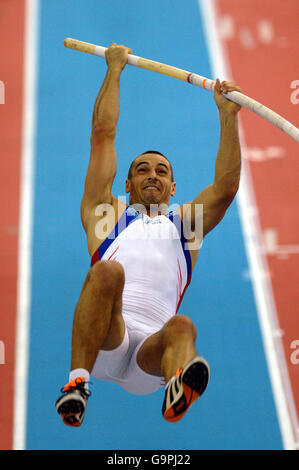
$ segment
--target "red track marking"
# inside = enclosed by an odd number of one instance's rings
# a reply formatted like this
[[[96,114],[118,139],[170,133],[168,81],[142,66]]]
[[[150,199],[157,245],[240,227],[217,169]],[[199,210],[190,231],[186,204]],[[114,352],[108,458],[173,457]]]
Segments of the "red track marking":
[[[0,104],[0,142],[1,146],[0,173],[0,197],[1,201],[0,240],[1,291],[0,300],[0,339],[5,345],[5,364],[0,365],[1,378],[0,399],[0,449],[12,449],[12,441],[13,408],[14,386],[15,333],[16,319],[17,271],[20,182],[20,166],[22,114],[23,76],[23,46],[24,24],[24,0],[9,0],[0,3],[0,29],[1,37],[6,39],[0,42],[0,80],[5,84],[5,104]]]
[[[297,67],[299,54],[298,31],[298,0],[289,0],[282,4],[280,0],[243,0],[239,2],[232,0],[218,0],[218,13],[223,43],[226,47],[233,80],[240,85],[244,93],[272,109],[298,127],[298,118],[299,104],[292,103],[291,96],[294,91],[290,84],[295,80],[299,80]],[[249,161],[262,231],[273,228],[277,233],[278,245],[299,247],[298,188],[299,161],[298,156],[298,143],[269,123],[248,110],[242,110],[240,114],[247,148],[256,148],[263,151],[260,155],[261,161]],[[280,328],[284,331],[282,340],[296,408],[299,417],[299,364],[292,364],[291,359],[292,350],[291,345],[292,341],[299,340],[299,291],[298,287],[299,271],[299,254],[288,254],[285,258],[276,253],[267,256]],[[283,156],[274,158],[271,154],[270,147],[276,147]]]

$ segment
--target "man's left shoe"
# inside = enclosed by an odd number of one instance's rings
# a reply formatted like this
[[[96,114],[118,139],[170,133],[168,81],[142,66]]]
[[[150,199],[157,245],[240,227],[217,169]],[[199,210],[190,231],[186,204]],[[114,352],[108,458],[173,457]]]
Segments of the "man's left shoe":
[[[197,356],[190,361],[183,369],[178,369],[176,375],[167,383],[165,391],[165,396],[162,408],[163,417],[169,422],[177,422],[182,418],[194,401],[202,395],[207,387],[209,380],[209,366],[205,359]]]

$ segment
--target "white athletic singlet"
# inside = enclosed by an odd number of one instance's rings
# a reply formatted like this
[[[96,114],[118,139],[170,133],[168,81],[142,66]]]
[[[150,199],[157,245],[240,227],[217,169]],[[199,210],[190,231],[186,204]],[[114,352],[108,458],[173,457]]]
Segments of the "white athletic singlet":
[[[95,264],[98,260],[116,260],[123,266],[125,274],[125,283],[123,293],[123,316],[125,321],[130,327],[147,331],[158,331],[177,312],[185,291],[191,280],[192,269],[190,253],[184,236],[182,223],[178,214],[174,212],[152,218],[139,212],[133,206],[128,206],[120,218],[113,231],[95,252],[92,257],[91,264]]]

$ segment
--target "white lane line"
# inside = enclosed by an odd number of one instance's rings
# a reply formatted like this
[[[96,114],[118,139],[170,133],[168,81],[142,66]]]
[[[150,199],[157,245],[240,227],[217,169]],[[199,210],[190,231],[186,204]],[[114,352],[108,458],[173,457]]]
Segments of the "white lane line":
[[[19,224],[18,261],[17,310],[15,357],[14,415],[13,430],[13,450],[25,450],[26,442],[27,385],[29,345],[29,331],[31,300],[31,280],[33,205],[34,181],[35,134],[36,120],[37,69],[38,34],[39,0],[25,0],[25,11],[24,60],[23,109],[22,138],[21,171],[20,211]]]

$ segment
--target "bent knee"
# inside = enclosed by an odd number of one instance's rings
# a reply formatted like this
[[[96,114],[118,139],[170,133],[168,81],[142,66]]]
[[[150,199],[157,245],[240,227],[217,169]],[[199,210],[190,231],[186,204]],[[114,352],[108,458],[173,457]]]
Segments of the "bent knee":
[[[167,334],[171,333],[172,334],[177,333],[175,334],[180,334],[184,333],[189,334],[195,339],[196,339],[197,333],[196,328],[193,322],[190,318],[186,316],[181,314],[176,314],[178,315],[173,316],[165,326],[165,333]]]
[[[115,293],[115,290],[119,288],[123,288],[125,277],[123,266],[119,262],[115,261],[110,261],[102,260],[93,265],[90,270],[88,274],[88,278],[91,283],[96,286],[100,286],[102,290],[103,289],[112,289]]]

